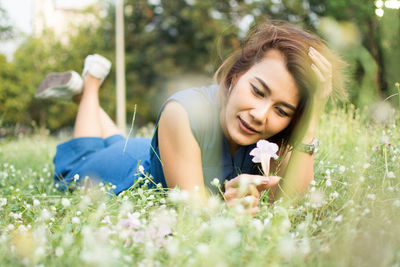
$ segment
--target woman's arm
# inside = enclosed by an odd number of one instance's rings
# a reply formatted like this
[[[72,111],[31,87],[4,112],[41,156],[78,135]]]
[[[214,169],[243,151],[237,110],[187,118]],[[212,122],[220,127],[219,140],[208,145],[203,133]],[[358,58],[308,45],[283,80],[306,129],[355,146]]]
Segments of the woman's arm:
[[[305,115],[299,123],[299,128],[294,135],[303,136],[300,141],[301,143],[310,144],[315,136],[319,119],[324,109],[326,103],[332,91],[332,66],[328,60],[321,54],[311,47],[310,50],[309,55],[313,62],[311,66],[319,80],[319,87],[312,97],[310,106]],[[314,156],[294,149],[284,160],[281,165],[278,175],[283,177],[278,187],[278,189],[272,190],[272,199],[275,199],[275,196],[290,199],[299,196],[314,178]]]
[[[169,101],[166,105],[161,114],[158,126],[158,138],[161,161],[163,170],[167,185],[170,189],[178,186],[181,190],[194,191],[197,186],[200,192],[206,192],[203,177],[201,155],[201,151],[199,146],[191,131],[190,123],[188,115],[182,105],[175,101]]]

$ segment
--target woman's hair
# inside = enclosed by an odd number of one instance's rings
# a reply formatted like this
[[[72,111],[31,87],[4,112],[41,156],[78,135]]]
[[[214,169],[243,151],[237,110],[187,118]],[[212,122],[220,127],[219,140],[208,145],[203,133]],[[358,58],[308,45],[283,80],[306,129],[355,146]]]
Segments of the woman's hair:
[[[311,97],[317,88],[318,83],[318,79],[311,67],[312,61],[308,54],[310,46],[314,48],[324,56],[332,64],[332,72],[333,92],[334,96],[346,96],[343,84],[344,80],[342,74],[345,63],[332,53],[325,43],[317,36],[286,22],[278,21],[268,21],[254,28],[249,32],[242,45],[241,49],[235,52],[223,62],[216,72],[214,76],[215,81],[220,84],[220,88],[218,98],[220,105],[224,106],[229,95],[229,89],[234,82],[254,65],[262,60],[269,49],[277,49],[282,53],[285,59],[287,69],[294,79],[296,84],[300,91],[300,99],[295,113],[289,125],[281,132],[269,138],[270,141],[276,143],[286,150],[289,144],[294,145],[295,141],[290,139],[293,137],[295,128],[310,104]]]

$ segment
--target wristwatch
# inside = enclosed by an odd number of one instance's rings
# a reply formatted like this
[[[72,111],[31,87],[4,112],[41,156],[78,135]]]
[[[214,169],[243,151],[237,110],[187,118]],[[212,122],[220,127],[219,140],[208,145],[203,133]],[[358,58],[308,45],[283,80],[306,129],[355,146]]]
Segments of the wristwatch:
[[[295,146],[295,150],[310,154],[311,155],[312,155],[317,151],[319,144],[319,140],[315,137],[314,137],[311,142],[310,144],[306,144],[302,143]]]

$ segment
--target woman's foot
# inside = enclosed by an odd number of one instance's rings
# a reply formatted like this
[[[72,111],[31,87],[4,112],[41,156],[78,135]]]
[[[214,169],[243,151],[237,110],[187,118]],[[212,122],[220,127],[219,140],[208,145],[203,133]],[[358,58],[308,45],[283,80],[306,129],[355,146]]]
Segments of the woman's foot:
[[[86,56],[82,74],[82,78],[76,71],[69,71],[61,73],[51,73],[47,75],[38,88],[35,94],[35,98],[46,99],[58,99],[69,100],[74,99],[75,103],[80,100],[76,96],[82,94],[83,87],[98,88],[107,76],[111,68],[111,62],[103,56],[97,54]],[[91,75],[86,75],[88,73]]]
[[[100,79],[101,83],[102,83],[109,73],[111,68],[111,62],[103,56],[97,54],[91,55],[90,55],[86,57],[82,74],[84,80],[87,73],[96,78]]]
[[[72,97],[82,92],[83,85],[83,81],[81,77],[77,72],[73,71],[69,71],[61,73],[52,73],[48,74],[39,86],[35,94],[35,97],[41,99],[56,99],[71,100]]]

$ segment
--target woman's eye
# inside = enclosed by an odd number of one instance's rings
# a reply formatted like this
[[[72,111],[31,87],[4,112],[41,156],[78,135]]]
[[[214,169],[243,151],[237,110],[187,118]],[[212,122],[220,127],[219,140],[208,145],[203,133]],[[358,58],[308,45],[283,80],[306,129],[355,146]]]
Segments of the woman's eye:
[[[288,117],[289,115],[282,109],[278,107],[276,109],[278,114],[281,116],[283,116]]]
[[[252,84],[251,85],[253,90],[255,94],[259,95],[260,96],[264,97],[264,93],[255,86]]]

